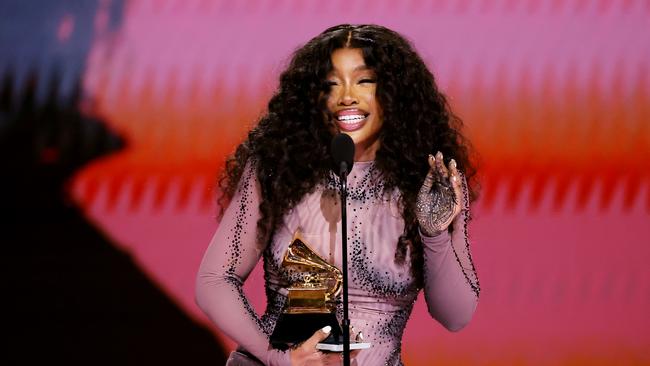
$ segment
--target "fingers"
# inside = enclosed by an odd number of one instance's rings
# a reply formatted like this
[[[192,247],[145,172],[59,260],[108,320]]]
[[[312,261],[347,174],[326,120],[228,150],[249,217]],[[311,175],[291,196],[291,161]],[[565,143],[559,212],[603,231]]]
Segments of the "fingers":
[[[331,326],[326,326],[321,329],[317,330],[312,336],[303,343],[303,345],[309,348],[314,348],[315,350],[316,344],[317,344],[328,337],[331,331]]]
[[[456,161],[453,159],[451,159],[450,164],[451,177],[450,179],[455,192],[458,198],[462,197],[462,180],[460,172],[458,170]]]
[[[355,339],[358,342],[362,342],[364,341],[364,337],[362,332],[360,332],[356,334]]]
[[[434,156],[430,154],[429,154],[428,158],[428,162],[431,169],[429,170],[435,170],[436,166],[435,167],[436,160]]]
[[[443,155],[439,150],[435,156],[430,154],[428,158],[428,161],[430,168],[428,173],[423,184],[423,189],[430,190],[435,182],[441,177],[443,179],[449,179],[454,184],[455,184],[459,176],[455,160],[452,158],[449,164],[449,169],[445,164]]]
[[[341,365],[341,358],[333,357],[328,353],[322,352],[316,349],[316,345],[327,338],[330,334],[332,329],[331,326],[326,326],[313,333],[313,335],[308,339],[295,348],[290,351],[291,365]]]
[[[454,194],[456,197],[456,207],[454,207],[454,216],[459,213],[463,205],[463,183],[460,174],[456,165],[456,160],[452,159],[449,163],[451,170],[451,185],[454,190]]]
[[[450,180],[453,186],[457,186],[460,187],[460,175],[457,168],[457,164],[455,160],[451,159],[449,166],[450,166],[450,171],[451,175]]]
[[[328,325],[319,330],[320,331],[315,332],[314,336],[318,336],[319,337],[318,341],[320,341],[326,339],[329,335],[331,331],[331,326]]]
[[[364,336],[362,332],[361,331],[357,332],[355,328],[352,325],[350,328],[350,339],[354,341],[355,342],[363,342],[364,340]]]
[[[435,159],[433,155],[429,155],[429,160],[428,160],[430,168],[423,184],[422,188],[425,192],[429,192],[431,189],[435,180]]]
[[[343,361],[343,352],[325,352],[327,353],[323,353],[322,358],[324,364],[327,365],[342,365]],[[354,360],[362,350],[353,350],[351,351],[350,352],[350,360]]]
[[[443,178],[447,179],[449,176],[449,172],[447,168],[444,163],[443,156],[443,155],[439,150],[435,156],[435,160],[436,170]]]
[[[450,172],[444,162],[444,158],[442,152],[438,151],[435,156],[430,154],[428,160],[430,168],[430,172],[433,171],[438,174],[445,179],[450,177]]]
[[[343,360],[342,353],[340,352],[332,353],[334,352],[330,352],[328,353],[324,353],[322,357],[323,365],[328,365],[326,366],[334,365],[338,366],[343,364]]]
[[[315,340],[314,345],[327,338],[329,335],[331,331],[331,326],[328,325],[317,331],[314,334],[310,339],[314,339]]]

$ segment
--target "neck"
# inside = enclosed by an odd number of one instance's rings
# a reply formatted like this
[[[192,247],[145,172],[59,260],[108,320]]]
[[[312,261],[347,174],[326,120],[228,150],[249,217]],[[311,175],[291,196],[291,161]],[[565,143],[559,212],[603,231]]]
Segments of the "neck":
[[[355,152],[354,161],[357,162],[371,161],[375,160],[376,153],[379,148],[380,144],[378,139],[368,145],[355,144]]]

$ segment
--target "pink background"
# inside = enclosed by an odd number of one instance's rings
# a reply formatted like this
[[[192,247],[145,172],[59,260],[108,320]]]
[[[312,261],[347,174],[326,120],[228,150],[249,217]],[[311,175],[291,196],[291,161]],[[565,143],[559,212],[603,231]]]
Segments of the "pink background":
[[[226,1],[136,0],[123,3],[120,26],[109,26],[110,0],[101,0],[92,20],[93,33],[83,75],[87,111],[105,120],[128,139],[128,149],[90,165],[75,176],[71,189],[84,211],[121,248],[132,254],[148,277],[193,318],[209,324],[193,302],[194,280],[200,259],[216,226],[214,181],[225,158],[259,116],[293,50],[329,26],[341,23],[376,23],[395,29],[410,39],[431,68],[461,118],[480,155],[482,195],[475,207],[471,231],[473,253],[483,290],[474,321],[460,333],[449,333],[429,317],[420,298],[404,335],[404,361],[410,365],[447,364],[588,365],[601,364],[650,364],[650,188],[650,2],[638,0],[417,1]],[[73,39],[80,19],[64,13],[51,25],[61,45]],[[245,286],[257,310],[265,305],[259,268]],[[234,345],[209,325],[228,349]]]

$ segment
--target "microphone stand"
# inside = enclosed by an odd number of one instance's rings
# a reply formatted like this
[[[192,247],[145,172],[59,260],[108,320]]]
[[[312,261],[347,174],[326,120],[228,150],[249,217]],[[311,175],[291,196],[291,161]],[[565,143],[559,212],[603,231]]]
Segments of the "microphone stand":
[[[343,339],[343,366],[350,366],[350,323],[348,311],[348,270],[347,247],[347,217],[346,212],[347,184],[348,168],[347,164],[344,160],[340,165],[340,173],[341,191],[340,195],[341,197],[342,241],[342,259],[343,291],[343,319],[342,323]]]

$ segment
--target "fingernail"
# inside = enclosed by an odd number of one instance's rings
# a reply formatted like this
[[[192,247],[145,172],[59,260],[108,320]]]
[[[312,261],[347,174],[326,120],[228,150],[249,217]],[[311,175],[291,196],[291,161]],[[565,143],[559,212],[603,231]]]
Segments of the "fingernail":
[[[324,327],[320,330],[323,332],[327,334],[330,333],[331,329],[331,325],[330,327],[329,325]]]
[[[436,158],[441,159],[443,158],[441,157],[443,157],[441,152],[439,150],[436,154]]]
[[[454,159],[451,159],[450,164],[453,168],[456,168],[456,163]]]

